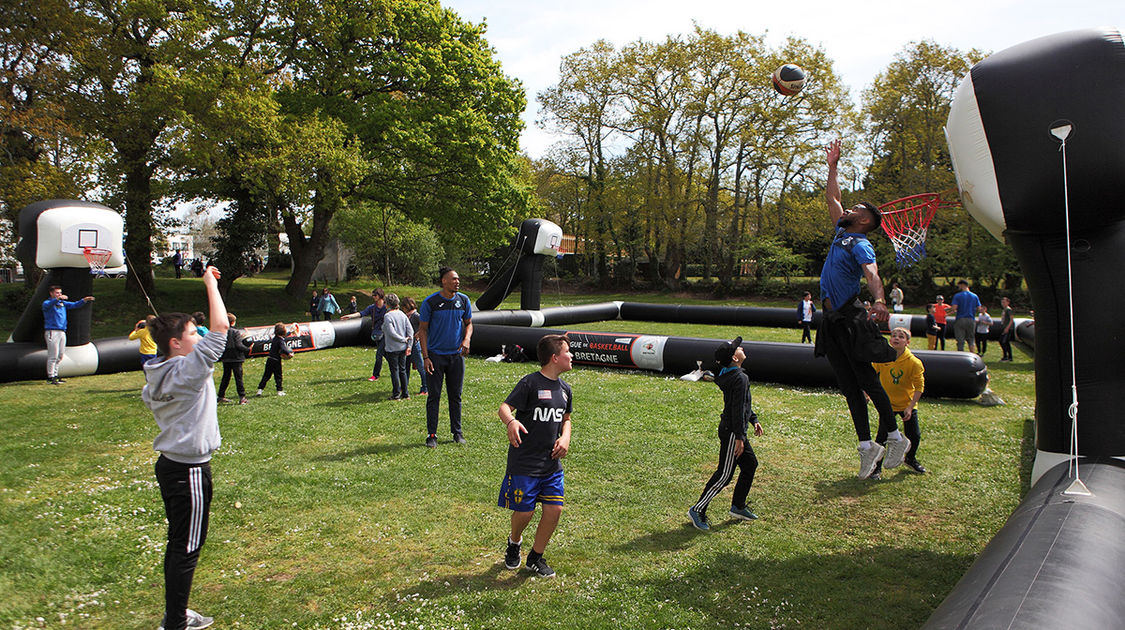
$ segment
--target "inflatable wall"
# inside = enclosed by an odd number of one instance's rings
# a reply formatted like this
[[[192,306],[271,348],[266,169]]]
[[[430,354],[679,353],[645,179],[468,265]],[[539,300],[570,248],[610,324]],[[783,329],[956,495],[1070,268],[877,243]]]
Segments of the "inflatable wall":
[[[1036,454],[1031,491],[924,627],[928,629],[961,628],[1049,629],[1060,628],[1120,628],[1125,626],[1125,600],[1119,593],[1125,578],[1125,422],[1116,402],[1125,385],[1125,371],[1118,366],[1125,344],[1119,322],[1125,295],[1115,276],[1125,264],[1125,205],[1118,182],[1125,173],[1125,49],[1119,29],[1089,29],[1043,37],[997,53],[974,66],[957,91],[948,120],[947,135],[963,204],[974,218],[1015,250],[1031,294],[1037,321],[1016,328],[1021,339],[1034,338],[1036,383]],[[1068,415],[1072,383],[1077,389],[1077,468],[1068,461],[1073,426]],[[1078,469],[1092,495],[1070,492]],[[1071,289],[1075,335],[1072,341]]]

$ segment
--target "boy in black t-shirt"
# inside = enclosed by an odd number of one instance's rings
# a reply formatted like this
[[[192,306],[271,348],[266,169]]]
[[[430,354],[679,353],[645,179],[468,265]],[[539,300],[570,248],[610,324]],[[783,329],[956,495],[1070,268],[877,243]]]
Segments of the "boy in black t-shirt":
[[[563,507],[563,471],[559,460],[567,455],[570,446],[572,398],[570,385],[561,380],[560,375],[572,368],[572,357],[568,339],[563,335],[546,335],[538,342],[537,353],[542,369],[522,378],[499,408],[498,415],[506,427],[510,446],[508,453],[506,473],[500,490],[498,505],[512,510],[510,534],[504,564],[509,569],[519,569],[522,534],[533,516],[536,502],[542,503],[542,512],[531,551],[527,556],[526,567],[542,577],[554,577],[556,572],[543,561],[543,553],[558,523]]]
[[[286,326],[279,321],[274,328],[274,336],[271,341],[269,353],[265,365],[265,370],[257,389],[257,396],[262,396],[264,388],[272,375],[275,381],[278,396],[286,396],[283,387],[282,359],[290,359],[295,355],[285,342],[287,331]]]

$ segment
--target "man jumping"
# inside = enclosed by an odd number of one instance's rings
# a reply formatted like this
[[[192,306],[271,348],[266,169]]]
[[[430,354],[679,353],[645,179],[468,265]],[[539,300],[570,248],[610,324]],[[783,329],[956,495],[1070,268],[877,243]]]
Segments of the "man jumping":
[[[870,320],[859,298],[861,277],[866,277],[868,289],[874,299],[871,313],[875,321],[886,322],[889,318],[882,283],[878,273],[875,252],[866,235],[880,227],[881,213],[872,203],[862,202],[845,210],[841,202],[841,193],[837,178],[837,166],[841,151],[841,140],[834,140],[826,149],[828,172],[826,199],[830,217],[836,231],[822,270],[820,280],[823,315],[816,339],[816,356],[826,356],[834,371],[841,391],[847,402],[859,442],[860,467],[858,477],[867,479],[885,453],[884,468],[894,468],[901,464],[911,442],[898,431],[894,411],[871,363],[893,361],[897,355]],[[865,392],[874,404],[879,416],[879,425],[888,435],[886,448],[872,441]]]

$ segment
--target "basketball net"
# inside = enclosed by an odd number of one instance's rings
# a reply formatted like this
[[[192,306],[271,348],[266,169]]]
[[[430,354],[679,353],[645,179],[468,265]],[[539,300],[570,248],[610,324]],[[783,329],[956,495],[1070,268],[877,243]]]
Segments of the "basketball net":
[[[906,269],[926,256],[926,240],[928,227],[935,213],[943,204],[940,193],[921,193],[883,204],[879,208],[882,215],[882,228],[894,246],[896,266]]]
[[[105,277],[105,268],[112,254],[110,250],[95,248],[84,248],[83,253],[87,261],[92,272],[101,277]]]

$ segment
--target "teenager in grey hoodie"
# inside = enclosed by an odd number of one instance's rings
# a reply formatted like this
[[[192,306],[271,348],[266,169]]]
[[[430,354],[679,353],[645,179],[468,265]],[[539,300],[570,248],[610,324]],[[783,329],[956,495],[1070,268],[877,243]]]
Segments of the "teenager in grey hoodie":
[[[218,290],[219,270],[209,266],[203,275],[213,326],[206,336],[200,336],[190,314],[167,313],[158,317],[149,327],[159,351],[159,358],[144,365],[146,384],[142,391],[142,399],[152,412],[159,429],[153,448],[161,454],[154,466],[169,524],[164,563],[165,595],[165,615],[161,628],[168,630],[195,629],[208,627],[214,620],[187,608],[194,571],[207,534],[212,493],[211,455],[222,444],[216,413],[216,395],[213,380],[213,365],[221,356],[226,345],[228,321],[224,304]]]

